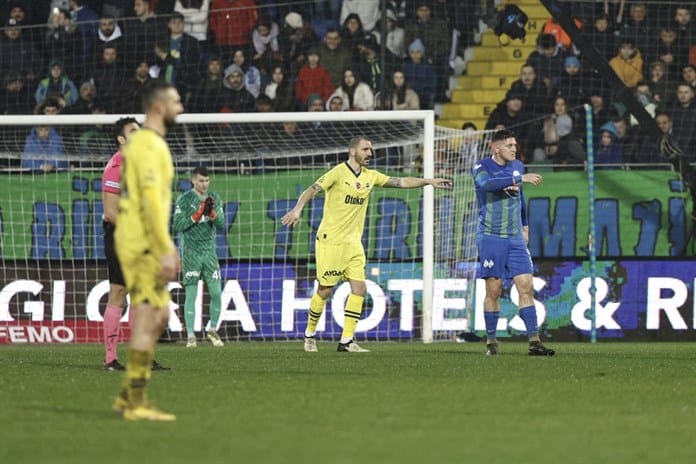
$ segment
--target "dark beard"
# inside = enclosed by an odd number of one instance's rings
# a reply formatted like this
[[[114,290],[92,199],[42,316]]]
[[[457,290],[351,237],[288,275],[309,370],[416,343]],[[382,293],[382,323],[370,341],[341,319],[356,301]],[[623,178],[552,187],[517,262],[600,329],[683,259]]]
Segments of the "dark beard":
[[[166,118],[166,116],[163,120],[165,127],[168,130],[172,128],[175,125],[176,121],[176,116],[172,118]]]

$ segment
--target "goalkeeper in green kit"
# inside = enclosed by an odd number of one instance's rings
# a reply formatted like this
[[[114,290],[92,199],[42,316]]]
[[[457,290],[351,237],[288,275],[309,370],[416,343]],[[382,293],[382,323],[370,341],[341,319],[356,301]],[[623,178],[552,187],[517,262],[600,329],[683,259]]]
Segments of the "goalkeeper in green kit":
[[[219,264],[215,246],[216,229],[224,228],[224,222],[222,202],[218,194],[208,192],[210,180],[207,168],[199,165],[193,170],[191,180],[193,188],[176,199],[173,223],[174,232],[181,234],[180,244],[182,267],[184,276],[185,298],[184,312],[187,335],[187,348],[195,348],[197,344],[194,330],[195,306],[199,279],[204,281],[210,295],[210,325],[206,335],[215,347],[225,346],[217,332],[217,327],[221,310],[221,278]]]

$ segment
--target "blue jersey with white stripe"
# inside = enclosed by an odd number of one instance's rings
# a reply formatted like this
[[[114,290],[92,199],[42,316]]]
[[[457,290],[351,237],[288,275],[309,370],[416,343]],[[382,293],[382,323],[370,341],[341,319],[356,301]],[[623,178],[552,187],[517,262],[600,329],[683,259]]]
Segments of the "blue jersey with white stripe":
[[[478,227],[477,231],[479,235],[486,235],[507,238],[522,238],[522,227],[527,225],[526,209],[522,186],[522,175],[524,171],[524,165],[519,160],[514,160],[503,165],[498,164],[490,157],[477,161],[472,171],[479,210]]]

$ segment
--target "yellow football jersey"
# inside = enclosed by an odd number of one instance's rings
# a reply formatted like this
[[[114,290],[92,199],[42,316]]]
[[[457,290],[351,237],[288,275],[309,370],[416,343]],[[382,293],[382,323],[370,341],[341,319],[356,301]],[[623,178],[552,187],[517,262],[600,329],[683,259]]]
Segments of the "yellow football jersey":
[[[133,134],[123,150],[123,163],[121,169],[121,193],[115,238],[117,242],[117,248],[128,248],[134,253],[150,251],[157,257],[171,251],[171,238],[169,234],[169,225],[172,197],[172,186],[174,171],[170,150],[164,138],[152,130],[143,128]]]
[[[388,181],[389,177],[377,171],[368,169],[363,167],[358,175],[354,172],[347,162],[338,165],[319,178],[315,183],[321,186],[325,192],[325,201],[323,211],[323,217],[317,232],[317,239],[333,243],[342,243],[361,242],[370,193],[375,186],[382,186]]]

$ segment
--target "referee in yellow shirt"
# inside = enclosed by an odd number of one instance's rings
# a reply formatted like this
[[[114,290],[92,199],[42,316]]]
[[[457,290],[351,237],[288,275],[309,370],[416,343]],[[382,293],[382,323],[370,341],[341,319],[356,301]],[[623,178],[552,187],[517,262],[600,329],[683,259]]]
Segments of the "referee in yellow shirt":
[[[409,177],[389,177],[377,171],[366,168],[373,154],[372,141],[360,136],[352,139],[349,144],[347,160],[327,172],[301,194],[295,207],[280,219],[283,225],[292,227],[298,223],[304,206],[321,191],[326,192],[322,221],[317,231],[316,252],[316,266],[319,285],[311,300],[307,327],[305,331],[304,350],[308,352],[317,352],[315,333],[318,321],[333,290],[341,278],[349,282],[351,289],[345,308],[345,316],[342,335],[337,348],[338,352],[365,352],[370,351],[360,347],[353,339],[356,327],[361,315],[366,290],[365,277],[366,258],[361,240],[370,194],[375,186],[398,188],[416,188],[428,185],[438,188],[451,188],[451,181],[443,178],[429,179]]]
[[[168,283],[176,278],[180,267],[179,256],[169,232],[169,227],[174,169],[170,151],[164,137],[168,129],[174,125],[176,117],[184,111],[180,97],[174,86],[160,81],[152,81],[143,90],[143,108],[146,115],[142,128],[133,134],[124,148],[121,187],[117,225],[114,236],[117,255],[122,268],[127,291],[130,295],[134,318],[123,387],[112,407],[127,420],[175,421],[174,415],[161,412],[148,403],[145,392],[150,376],[156,342],[168,323],[170,294],[167,288]]]

